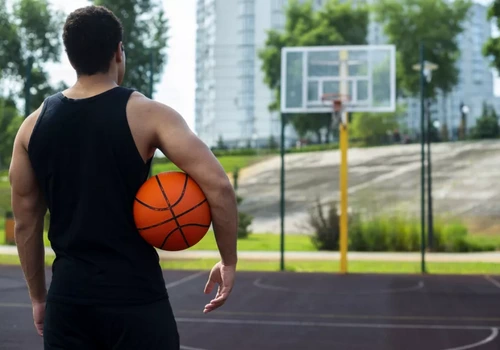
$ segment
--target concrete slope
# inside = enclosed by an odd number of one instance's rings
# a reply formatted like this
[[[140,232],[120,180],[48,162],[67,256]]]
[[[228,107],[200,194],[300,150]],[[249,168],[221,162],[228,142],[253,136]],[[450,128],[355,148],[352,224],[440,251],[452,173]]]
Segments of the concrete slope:
[[[500,187],[498,183],[500,172],[500,141],[481,141],[479,142],[444,143],[432,144],[433,194],[435,212],[439,215],[456,216],[464,219],[472,231],[487,233],[500,233]],[[420,144],[382,147],[349,149],[349,204],[352,209],[378,213],[385,210],[391,212],[400,211],[412,215],[420,215]],[[311,153],[291,154],[286,156],[286,215],[285,228],[287,233],[305,233],[311,230],[307,225],[308,211],[319,197],[323,201],[339,200],[339,165],[340,155],[337,150]],[[245,198],[240,208],[254,216],[253,231],[258,232],[279,232],[279,209],[280,163],[279,157],[274,157],[245,169],[239,182],[239,194]]]

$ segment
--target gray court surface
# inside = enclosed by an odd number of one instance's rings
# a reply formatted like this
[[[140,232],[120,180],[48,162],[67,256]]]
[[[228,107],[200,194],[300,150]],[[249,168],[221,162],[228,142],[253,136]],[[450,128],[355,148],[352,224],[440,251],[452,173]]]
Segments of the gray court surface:
[[[182,346],[185,350],[309,349],[316,350],[351,349],[376,350],[388,349],[463,350],[470,349],[487,350],[500,349],[500,276],[384,275],[354,275],[245,272],[239,273],[234,291],[226,305],[210,314],[204,315],[201,310],[210,298],[202,293],[209,271],[164,271],[171,300],[178,322]],[[28,295],[19,267],[0,266],[0,350],[31,350],[42,349],[42,342],[34,330]]]

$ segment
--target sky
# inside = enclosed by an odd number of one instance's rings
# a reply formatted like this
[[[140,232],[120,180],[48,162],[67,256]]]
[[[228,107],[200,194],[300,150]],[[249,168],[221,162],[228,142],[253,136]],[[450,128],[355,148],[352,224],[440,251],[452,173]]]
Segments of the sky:
[[[195,70],[196,17],[196,0],[161,0],[170,25],[169,40],[169,46],[167,50],[168,62],[161,81],[156,87],[155,100],[166,104],[178,111],[184,118],[194,132]],[[64,52],[62,52],[60,64],[48,64],[47,68],[54,84],[63,79],[69,86],[75,82],[76,76]],[[53,6],[63,11],[66,15],[78,8],[90,4],[85,0],[50,0]],[[500,95],[500,80],[495,76],[495,93]],[[475,0],[475,2],[488,5],[492,0]]]

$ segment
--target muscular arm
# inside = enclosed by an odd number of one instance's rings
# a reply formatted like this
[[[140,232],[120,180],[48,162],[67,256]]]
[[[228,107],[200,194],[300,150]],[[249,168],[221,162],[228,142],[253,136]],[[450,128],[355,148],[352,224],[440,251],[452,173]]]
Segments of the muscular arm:
[[[33,303],[45,303],[46,294],[44,253],[43,236],[44,216],[46,212],[46,206],[35,178],[27,152],[27,145],[34,123],[39,113],[39,109],[25,121],[19,130],[14,143],[12,159],[9,174],[11,187],[12,205],[15,223],[15,239],[21,264],[28,286],[30,297]]]
[[[150,102],[154,130],[153,146],[161,150],[170,160],[194,179],[202,189],[206,196],[211,209],[212,219],[216,240],[221,256],[221,260],[224,265],[232,266],[237,264],[237,235],[238,215],[236,197],[232,186],[223,168],[211,151],[190,129],[182,117],[174,110],[164,105],[154,102]]]

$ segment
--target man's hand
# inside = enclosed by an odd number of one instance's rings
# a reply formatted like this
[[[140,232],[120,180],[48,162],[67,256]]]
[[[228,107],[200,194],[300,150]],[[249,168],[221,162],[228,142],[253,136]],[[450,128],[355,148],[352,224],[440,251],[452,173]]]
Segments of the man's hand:
[[[43,331],[45,312],[45,302],[37,303],[39,302],[33,302],[32,307],[33,305],[33,314],[34,324],[37,331],[40,336],[43,336]]]
[[[210,301],[210,303],[205,306],[204,313],[210,312],[218,308],[223,305],[229,296],[233,288],[235,276],[236,269],[236,265],[229,266],[223,265],[222,262],[218,262],[212,269],[210,273],[209,278],[204,290],[205,294],[211,293],[215,285],[216,284],[220,284],[215,298]]]

